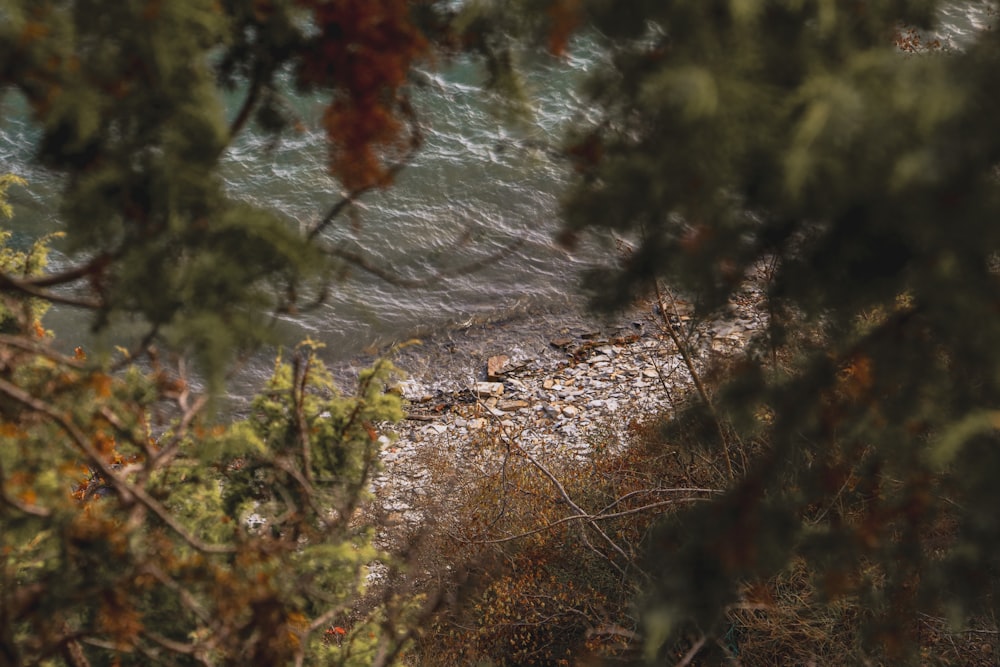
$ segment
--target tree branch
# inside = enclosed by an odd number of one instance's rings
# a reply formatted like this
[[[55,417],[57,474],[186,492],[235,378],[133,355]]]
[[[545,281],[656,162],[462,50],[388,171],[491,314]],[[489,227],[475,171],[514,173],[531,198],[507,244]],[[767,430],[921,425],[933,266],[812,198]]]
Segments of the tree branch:
[[[666,307],[658,279],[654,285],[661,316],[664,321],[664,328],[681,355],[703,404],[712,418],[717,430],[722,445],[728,475],[731,480],[736,478],[730,453],[729,441],[720,417],[704,385],[691,357],[687,346],[680,340],[668,319]]]
[[[42,289],[31,280],[18,278],[5,273],[0,273],[0,288],[6,288],[13,289],[33,297],[53,303],[95,310],[101,308],[103,304],[98,301],[61,295]]]
[[[262,85],[261,72],[259,61],[255,66],[249,89],[242,105],[239,111],[229,126],[227,146],[231,144],[233,140],[246,124],[255,105],[259,97]]]
[[[64,270],[58,273],[48,273],[38,276],[21,278],[21,283],[40,288],[57,286],[70,283],[100,271],[109,263],[113,256],[109,253],[103,253],[96,256],[89,261],[82,265]]]
[[[575,503],[565,488],[555,475],[545,466],[527,451],[510,438],[505,427],[501,426],[501,435],[508,446],[513,448],[546,477],[569,507],[588,525],[617,553],[621,556],[626,564],[630,562],[630,558],[619,545],[612,540],[590,515]],[[611,560],[607,559],[624,577],[625,571]],[[487,410],[487,414],[491,415],[493,419],[499,420],[491,411]]]
[[[470,544],[500,544],[518,540],[547,531],[552,530],[559,526],[577,521],[594,522],[614,519],[645,512],[674,504],[700,501],[708,499],[700,497],[685,498],[666,500],[619,512],[603,514],[575,514],[552,522],[538,528],[515,535],[499,538],[483,540],[460,540]]]
[[[0,334],[0,346],[7,346],[19,348],[23,350],[46,358],[54,362],[79,370],[84,370],[86,365],[75,359],[61,354],[57,352],[50,346],[23,336],[17,336],[4,334]]]
[[[515,240],[498,251],[484,258],[475,260],[455,268],[447,270],[437,271],[423,278],[411,279],[402,277],[375,264],[361,254],[341,247],[327,249],[327,254],[343,260],[379,278],[389,284],[400,287],[409,288],[418,288],[430,286],[444,279],[474,273],[482,269],[484,265],[500,261],[513,253],[525,243],[526,239],[522,237]]]
[[[130,484],[114,470],[110,464],[94,449],[85,436],[67,416],[45,402],[38,399],[6,380],[0,379],[0,392],[35,411],[48,416],[72,439],[79,451],[85,454],[91,463],[115,489],[124,502],[137,501],[151,511],[185,542],[197,551],[213,554],[227,554],[237,552],[234,547],[208,544],[191,534],[161,505],[140,487]]]
[[[423,134],[416,115],[407,97],[403,97],[399,101],[401,110],[409,122],[410,128],[410,139],[406,154],[401,159],[389,166],[381,178],[350,192],[333,205],[324,218],[307,232],[306,236],[307,240],[312,241],[327,228],[345,209],[353,204],[362,195],[374,189],[385,186],[392,182],[397,174],[409,165],[423,143]]]

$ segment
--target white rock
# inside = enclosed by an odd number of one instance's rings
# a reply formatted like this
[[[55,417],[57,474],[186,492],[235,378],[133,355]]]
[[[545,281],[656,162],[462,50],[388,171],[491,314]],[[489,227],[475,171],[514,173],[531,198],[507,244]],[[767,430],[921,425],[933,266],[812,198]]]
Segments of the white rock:
[[[503,394],[504,390],[504,384],[499,382],[477,382],[474,389],[475,393],[480,396],[498,396]]]
[[[511,386],[514,389],[521,391],[527,391],[527,386],[521,381],[515,378],[507,378],[505,381],[506,384]]]

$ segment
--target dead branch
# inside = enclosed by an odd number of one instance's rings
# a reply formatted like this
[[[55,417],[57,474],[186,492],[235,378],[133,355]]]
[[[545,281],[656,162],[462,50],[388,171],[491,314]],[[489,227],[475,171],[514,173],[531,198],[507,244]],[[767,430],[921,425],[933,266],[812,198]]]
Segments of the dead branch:
[[[553,473],[535,457],[515,442],[509,435],[505,427],[501,423],[501,435],[508,447],[514,449],[519,454],[525,457],[528,462],[546,477],[569,507],[588,525],[617,553],[622,557],[625,563],[629,563],[631,559],[619,545],[613,541],[601,527],[593,519],[589,518],[590,514],[577,505],[572,499],[563,485]],[[625,571],[612,560],[608,557],[607,559],[624,577]],[[486,411],[494,420],[498,419],[490,410]],[[597,553],[602,553],[598,550],[593,549]],[[589,543],[584,535],[584,541]]]
[[[418,288],[430,286],[444,279],[471,274],[482,269],[483,265],[492,264],[502,260],[512,254],[524,244],[526,238],[518,238],[491,255],[448,270],[438,270],[427,276],[420,278],[405,278],[376,264],[359,252],[350,250],[342,247],[331,248],[326,251],[329,255],[340,259],[377,277],[387,283],[395,286],[407,288]]]
[[[103,308],[103,303],[99,301],[63,295],[40,288],[35,282],[29,279],[18,278],[6,273],[0,273],[0,288],[6,288],[15,290],[32,297],[38,298],[53,303],[93,310]]]
[[[687,346],[677,335],[668,319],[666,304],[658,281],[654,281],[654,285],[661,316],[664,322],[664,328],[679,351],[692,379],[700,399],[712,418],[721,441],[728,475],[730,479],[735,479],[735,474],[730,453],[729,440],[724,428],[720,417],[703,383],[691,356]]]

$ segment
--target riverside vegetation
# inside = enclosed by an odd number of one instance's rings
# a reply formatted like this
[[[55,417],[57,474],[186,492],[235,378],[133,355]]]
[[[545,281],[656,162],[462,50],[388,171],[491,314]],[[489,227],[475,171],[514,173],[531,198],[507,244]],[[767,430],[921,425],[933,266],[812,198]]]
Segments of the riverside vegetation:
[[[37,160],[59,178],[58,235],[5,234],[0,276],[0,665],[530,663],[647,662],[654,664],[995,664],[997,641],[1000,337],[998,278],[999,33],[984,29],[954,50],[928,48],[942,1],[838,2],[823,0],[680,0],[622,5],[604,0],[520,0],[508,3],[387,0],[199,0],[131,2],[0,2],[0,87],[24,99],[37,133]],[[499,109],[525,111],[515,54],[536,45],[563,55],[582,34],[603,54],[582,92],[589,106],[559,147],[573,171],[564,200],[564,245],[588,235],[608,240],[607,260],[584,283],[596,306],[611,309],[652,298],[669,349],[694,386],[688,401],[664,415],[623,414],[610,432],[576,433],[589,444],[572,455],[531,449],[532,430],[482,407],[489,420],[466,431],[475,446],[464,460],[427,450],[428,486],[415,527],[364,502],[386,441],[379,429],[404,415],[390,364],[362,373],[354,395],[340,394],[311,340],[283,353],[244,417],[228,421],[213,403],[235,364],[269,338],[277,321],[316,306],[349,268],[395,279],[388,266],[331,242],[326,234],[370,190],[388,186],[421,148],[419,113],[408,94],[415,68],[463,52],[479,59]],[[228,196],[219,159],[249,122],[276,134],[296,130],[288,88],[324,94],[330,170],[346,191],[314,225],[289,224],[275,213]],[[683,334],[717,318],[755,270],[762,326],[743,348],[724,358],[701,353]],[[81,310],[99,336],[123,340],[89,349],[53,339],[42,318],[50,306]],[[572,414],[569,389],[551,419]],[[241,99],[231,114],[221,104],[225,91]],[[674,294],[690,305],[690,314],[673,310]],[[191,367],[207,382],[196,392]]]

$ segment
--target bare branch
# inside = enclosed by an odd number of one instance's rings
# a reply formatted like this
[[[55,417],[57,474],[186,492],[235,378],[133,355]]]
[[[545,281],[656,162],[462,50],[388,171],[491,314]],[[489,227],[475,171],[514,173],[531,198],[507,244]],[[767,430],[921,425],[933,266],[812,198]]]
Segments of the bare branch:
[[[630,492],[616,499],[607,505],[599,512],[594,516],[603,516],[614,507],[634,497],[651,495],[663,493],[696,493],[723,494],[724,490],[718,489],[679,487],[675,488],[657,488],[643,489]]]
[[[112,255],[107,253],[103,253],[94,257],[88,262],[79,266],[70,268],[57,273],[48,273],[38,276],[25,277],[20,279],[23,284],[39,288],[51,287],[70,283],[99,272],[111,261]]]
[[[141,631],[142,635],[156,644],[174,653],[178,654],[196,656],[198,649],[197,645],[184,643],[169,639],[147,629]],[[204,664],[209,664],[200,660]]]
[[[226,143],[227,147],[239,133],[245,125],[249,118],[252,111],[258,100],[262,86],[261,69],[259,62],[255,67],[247,93],[243,103],[239,111],[231,123],[228,132],[228,140]]]
[[[444,279],[473,273],[482,269],[484,265],[497,262],[512,254],[524,244],[526,238],[518,238],[494,253],[484,258],[478,259],[452,269],[437,271],[425,277],[413,279],[402,277],[377,265],[360,253],[342,247],[332,248],[325,251],[330,255],[343,260],[381,279],[391,285],[408,288],[417,288],[430,286]]]
[[[629,563],[631,559],[618,544],[612,540],[590,515],[575,503],[565,488],[556,476],[536,458],[510,438],[505,427],[501,426],[501,433],[508,446],[513,448],[546,477],[569,507],[585,522],[617,553],[622,557],[625,563]],[[625,572],[610,559],[607,560],[624,576]],[[487,410],[487,414],[491,415],[494,419],[498,419],[491,411]]]
[[[292,404],[293,414],[296,424],[296,429],[299,440],[302,462],[303,486],[310,498],[312,494],[311,486],[313,482],[311,451],[309,433],[304,411],[306,392],[312,358],[312,354],[305,354],[304,359],[301,352],[297,350],[293,358],[293,373]]]
[[[327,228],[341,213],[355,202],[364,194],[374,189],[385,186],[392,182],[398,173],[408,166],[423,143],[423,133],[414,110],[407,97],[401,97],[399,101],[400,107],[410,124],[410,140],[406,154],[399,160],[388,168],[382,178],[356,189],[349,193],[332,206],[325,217],[308,231],[306,235],[307,240],[312,241]]]
[[[188,403],[189,392],[186,381],[184,388],[177,398],[177,403],[182,412],[181,418],[175,429],[172,437],[149,462],[148,468],[152,470],[167,465],[179,452],[181,444],[195,418],[207,404],[209,399],[207,395],[200,395],[195,399],[193,404]]]
[[[17,336],[0,334],[0,345],[19,348],[25,351],[42,356],[54,362],[80,370],[86,369],[86,365],[78,360],[59,353],[50,346],[38,341],[22,336]]]
[[[328,530],[336,525],[328,521],[324,518],[322,509],[316,503],[316,492],[310,481],[292,464],[283,459],[273,459],[270,464],[289,475],[302,489],[306,502],[324,528]],[[286,505],[295,506],[291,499],[286,497],[285,499]],[[278,487],[279,492],[283,487]]]
[[[176,593],[184,606],[193,613],[203,622],[207,624],[211,624],[213,620],[212,616],[195,598],[191,593],[159,568],[158,566],[151,562],[147,562],[144,566],[145,570],[159,582]]]
[[[688,667],[696,656],[701,650],[708,639],[707,636],[703,635],[682,658],[679,662],[675,664],[675,667]]]
[[[680,340],[668,319],[666,306],[658,279],[654,284],[655,291],[661,315],[664,321],[664,328],[679,351],[692,379],[698,394],[713,420],[721,441],[728,475],[730,479],[735,479],[735,474],[730,453],[729,441],[720,417],[704,385],[691,357],[687,345]]]
[[[42,289],[29,279],[18,278],[5,273],[0,273],[0,288],[6,288],[13,289],[33,297],[53,303],[94,310],[102,308],[103,304],[99,301],[62,295]]]
[[[666,500],[619,512],[603,514],[575,514],[555,521],[535,529],[507,537],[483,540],[460,540],[472,544],[499,544],[519,540],[533,535],[552,530],[560,526],[578,521],[592,522],[609,520],[646,512],[675,504],[701,501],[708,499],[700,497],[692,497]]]
[[[615,636],[624,638],[631,641],[639,641],[642,637],[637,633],[617,625],[607,624],[589,629],[585,635],[589,638],[599,636]]]

